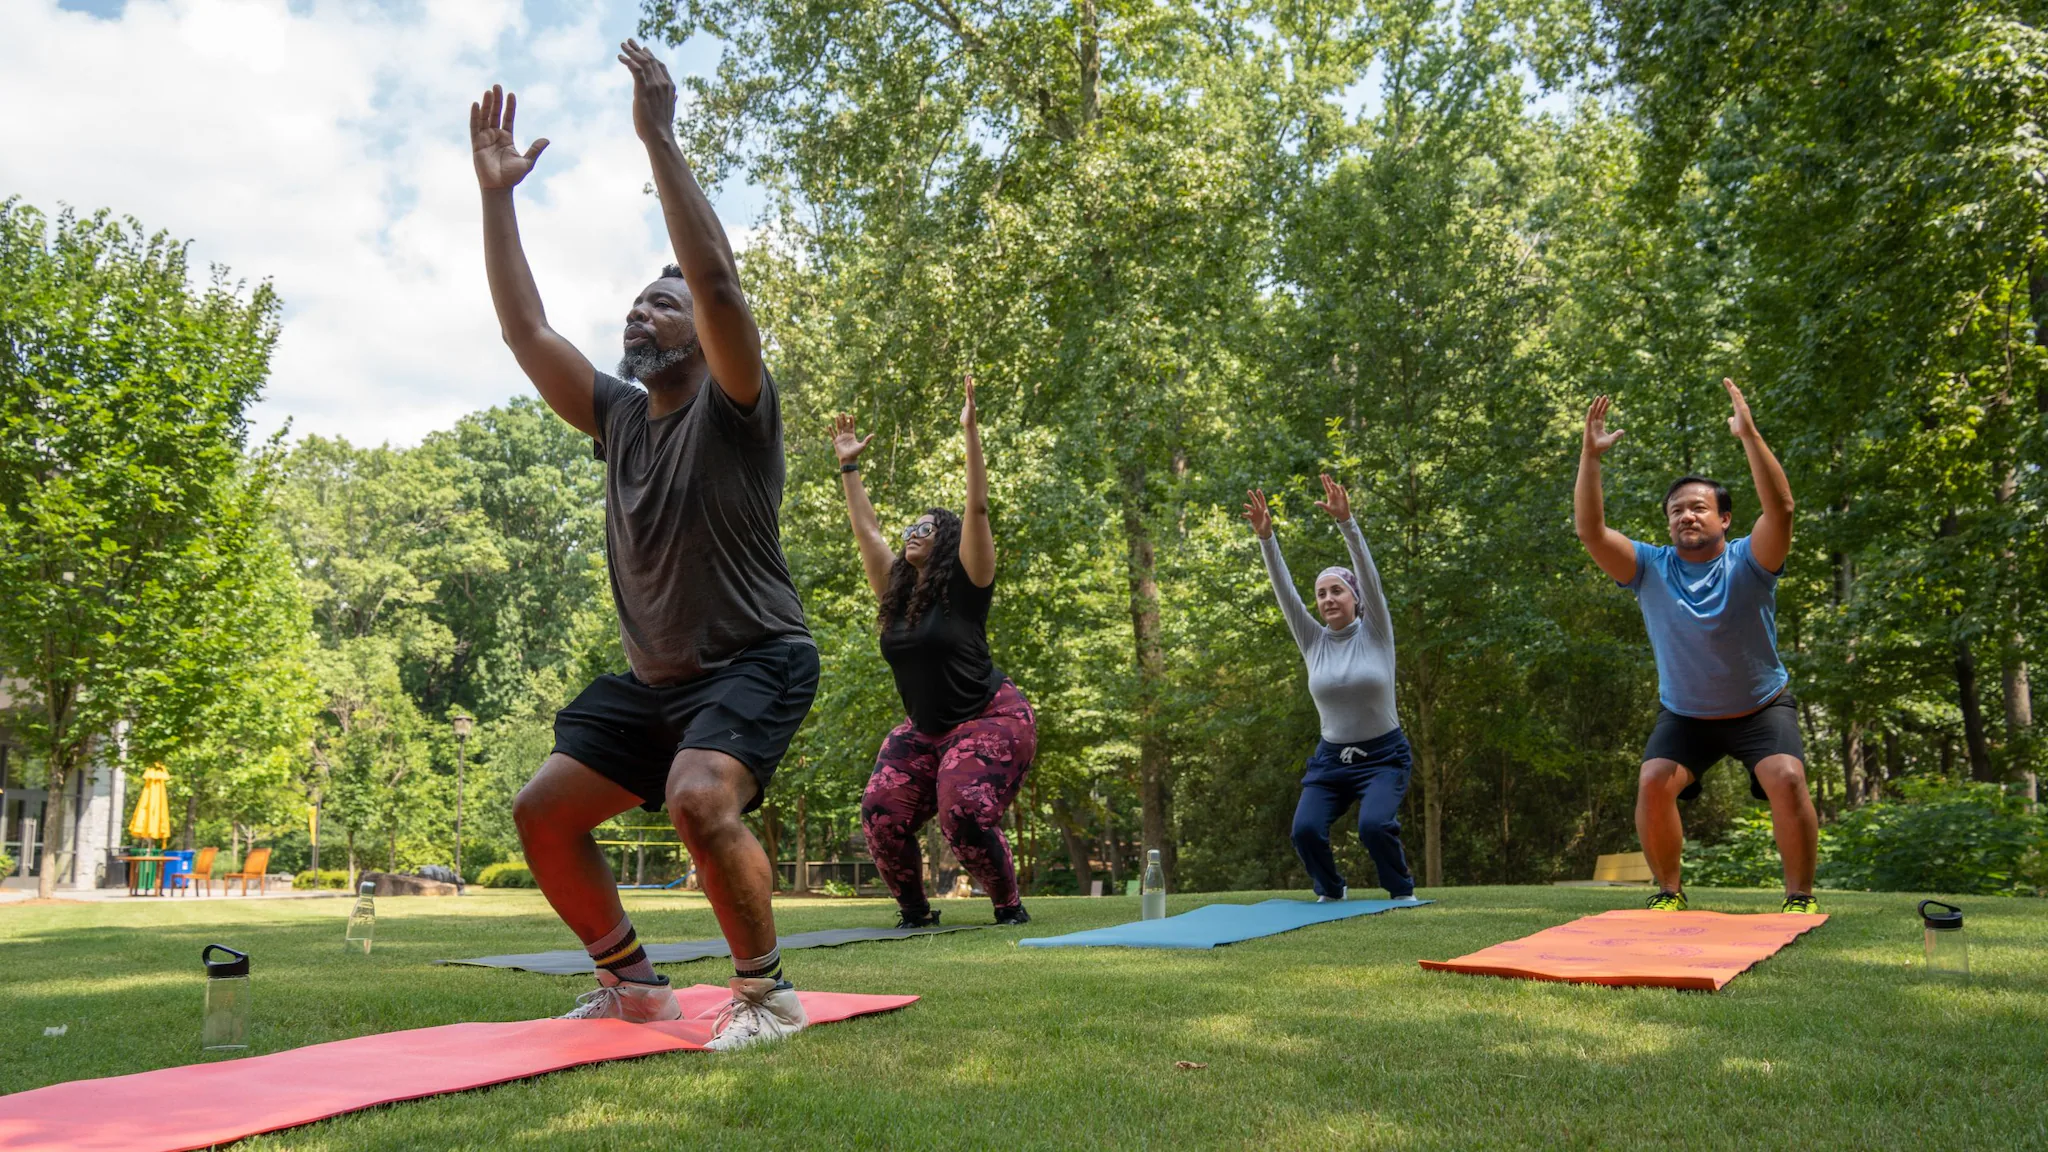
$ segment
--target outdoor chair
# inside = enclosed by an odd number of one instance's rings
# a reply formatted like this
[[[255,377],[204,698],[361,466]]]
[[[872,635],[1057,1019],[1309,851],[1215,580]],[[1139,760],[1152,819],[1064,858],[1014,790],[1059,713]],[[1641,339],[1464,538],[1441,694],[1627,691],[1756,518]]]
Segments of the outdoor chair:
[[[239,880],[241,884],[241,894],[246,895],[247,881],[255,878],[259,883],[259,895],[264,894],[268,863],[271,853],[271,848],[253,848],[245,857],[240,871],[222,875],[225,890],[225,882]]]
[[[191,890],[204,883],[206,893],[211,894],[212,872],[219,848],[210,846],[199,850],[192,859],[187,870],[174,873],[166,879],[177,890]]]

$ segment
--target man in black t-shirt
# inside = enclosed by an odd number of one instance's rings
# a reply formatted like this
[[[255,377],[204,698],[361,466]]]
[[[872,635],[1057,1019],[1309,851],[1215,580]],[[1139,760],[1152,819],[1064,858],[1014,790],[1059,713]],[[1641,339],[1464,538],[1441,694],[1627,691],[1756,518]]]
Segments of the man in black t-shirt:
[[[487,274],[503,336],[528,376],[556,414],[593,438],[605,464],[606,552],[629,673],[601,677],[557,716],[555,749],[515,800],[514,813],[528,865],[549,902],[590,951],[600,984],[569,1016],[649,1022],[681,1015],[666,978],[655,973],[624,909],[592,828],[637,806],[668,809],[736,959],[731,1001],[711,1048],[728,1051],[802,1029],[805,1010],[782,973],[771,906],[772,865],[740,817],[755,807],[816,692],[819,659],[778,541],[785,466],[778,401],[726,236],[673,138],[676,92],[664,65],[631,40],[619,57],[634,75],[634,127],[646,145],[677,262],[641,292],[627,314],[619,377],[639,380],[644,391],[600,371],[548,325],[518,235],[511,193],[548,144],[540,139],[522,154],[513,143],[514,98],[494,87],[471,111],[472,150],[482,192]]]

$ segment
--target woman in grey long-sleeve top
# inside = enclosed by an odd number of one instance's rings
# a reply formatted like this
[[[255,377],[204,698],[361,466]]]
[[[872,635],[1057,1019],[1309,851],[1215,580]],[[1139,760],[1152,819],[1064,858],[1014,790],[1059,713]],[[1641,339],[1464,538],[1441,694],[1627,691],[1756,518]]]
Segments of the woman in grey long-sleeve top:
[[[1316,504],[1337,521],[1354,567],[1327,567],[1316,577],[1315,594],[1320,621],[1301,603],[1284,562],[1263,491],[1250,490],[1244,514],[1256,533],[1277,601],[1307,665],[1309,689],[1320,716],[1321,739],[1308,761],[1292,830],[1293,841],[1321,902],[1343,900],[1349,890],[1333,859],[1329,829],[1355,800],[1359,805],[1358,832],[1391,899],[1413,899],[1414,882],[1406,864],[1397,813],[1409,781],[1412,757],[1394,707],[1394,633],[1377,571],[1352,515],[1347,490],[1324,474],[1325,499]]]

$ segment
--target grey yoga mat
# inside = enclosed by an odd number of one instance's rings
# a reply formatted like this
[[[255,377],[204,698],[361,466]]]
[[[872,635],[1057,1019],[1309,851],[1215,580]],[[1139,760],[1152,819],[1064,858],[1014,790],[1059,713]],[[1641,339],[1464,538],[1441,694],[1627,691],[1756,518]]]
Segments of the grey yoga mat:
[[[956,925],[919,928],[843,928],[784,935],[777,942],[783,951],[815,947],[834,947],[854,942],[898,939],[985,928],[993,925]],[[578,949],[535,953],[499,955],[469,959],[445,960],[436,963],[518,969],[547,974],[569,975],[593,973],[595,966],[587,953]],[[730,956],[730,949],[723,939],[706,939],[673,944],[645,944],[650,961],[655,964],[682,963],[706,958]]]

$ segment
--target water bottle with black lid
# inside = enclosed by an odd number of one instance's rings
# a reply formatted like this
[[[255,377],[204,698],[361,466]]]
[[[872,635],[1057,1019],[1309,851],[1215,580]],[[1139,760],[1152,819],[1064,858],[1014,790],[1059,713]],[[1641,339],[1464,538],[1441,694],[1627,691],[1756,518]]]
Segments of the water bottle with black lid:
[[[375,882],[365,882],[360,885],[359,895],[351,911],[345,932],[345,950],[352,951],[358,948],[366,955],[372,950],[375,920],[374,901]]]
[[[248,954],[217,944],[209,944],[202,952],[202,961],[206,974],[206,983],[202,1033],[202,1049],[209,1052],[247,1049],[250,1000]],[[214,952],[223,953],[227,959],[212,959]]]
[[[1929,974],[1964,979],[1970,974],[1962,911],[1958,906],[1935,900],[1924,900],[1917,906],[1923,921],[1924,948]]]

